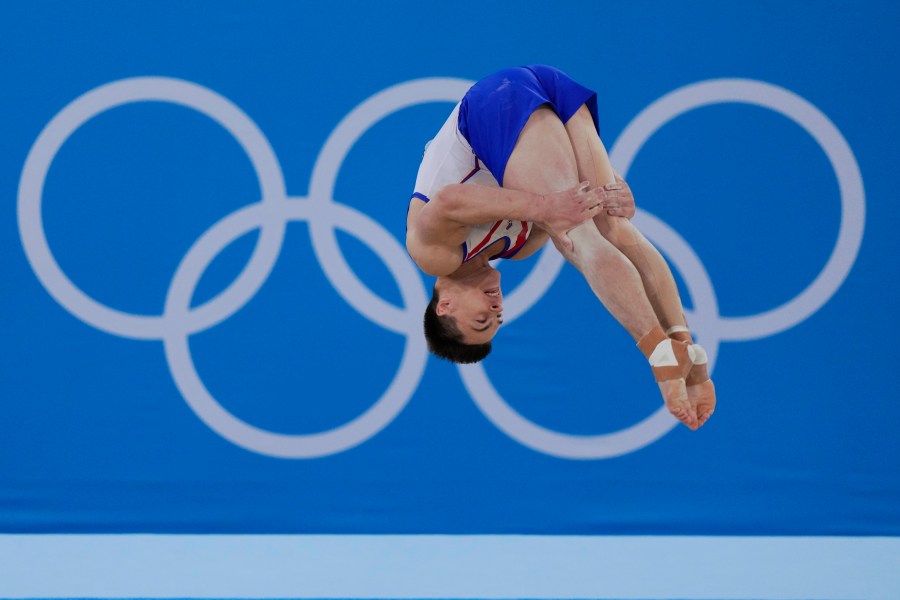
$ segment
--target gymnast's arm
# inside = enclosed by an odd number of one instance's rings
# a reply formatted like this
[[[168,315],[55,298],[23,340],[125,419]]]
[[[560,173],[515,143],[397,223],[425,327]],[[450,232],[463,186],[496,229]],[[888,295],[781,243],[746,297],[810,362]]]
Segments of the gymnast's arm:
[[[567,190],[543,195],[523,191],[470,184],[453,184],[443,187],[426,203],[416,197],[411,200],[407,220],[407,249],[418,266],[431,275],[446,275],[456,269],[461,261],[459,246],[466,240],[470,226],[507,219],[525,220],[539,224],[543,228],[564,235],[566,231],[598,214],[603,207],[604,199],[601,190],[589,190],[587,182]]]
[[[511,219],[531,221],[542,221],[545,215],[545,208],[541,202],[542,196],[528,192],[473,184],[451,184],[440,189],[422,209],[420,219],[423,223],[439,232],[443,236],[448,234],[448,229],[464,229],[459,242],[464,240],[468,226],[494,222],[505,219]]]
[[[635,214],[635,205],[633,195],[629,186],[616,172],[615,174],[616,183],[603,186],[604,196],[604,205],[606,213],[611,216],[619,216],[631,219]],[[547,230],[540,227],[534,227],[523,247],[510,258],[514,260],[521,260],[531,256],[543,247],[550,236]],[[600,219],[605,218],[601,215],[595,218]]]
[[[439,189],[427,203],[416,197],[411,199],[407,219],[407,230],[406,243],[409,254],[420,268],[428,274],[437,276],[450,274],[458,268],[462,260],[460,245],[465,241],[472,226],[512,218],[526,220],[541,218],[540,195],[524,192],[474,184],[452,184]]]

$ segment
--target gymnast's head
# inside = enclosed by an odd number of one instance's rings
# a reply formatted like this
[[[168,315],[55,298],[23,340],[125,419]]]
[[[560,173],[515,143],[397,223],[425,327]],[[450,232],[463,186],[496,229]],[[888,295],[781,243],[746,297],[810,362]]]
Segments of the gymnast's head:
[[[493,339],[502,323],[502,293],[500,287],[500,273],[485,263],[486,268],[466,277],[438,277],[433,290],[433,295],[425,311],[424,324],[425,335],[430,351],[439,357],[453,362],[466,364],[478,362],[490,353]]]

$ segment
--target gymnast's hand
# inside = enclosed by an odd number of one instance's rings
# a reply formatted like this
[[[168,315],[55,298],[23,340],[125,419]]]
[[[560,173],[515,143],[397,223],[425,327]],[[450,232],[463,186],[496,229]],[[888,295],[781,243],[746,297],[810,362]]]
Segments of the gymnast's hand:
[[[569,231],[582,223],[591,219],[603,210],[605,191],[601,188],[590,189],[590,182],[583,182],[568,190],[543,195],[539,201],[541,218],[537,224],[549,233],[552,238],[560,243],[569,250],[573,250],[573,244],[567,235]]]
[[[603,186],[604,206],[608,215],[622,217],[630,219],[635,215],[635,207],[634,198],[631,190],[627,183],[617,174],[614,176],[617,182]]]

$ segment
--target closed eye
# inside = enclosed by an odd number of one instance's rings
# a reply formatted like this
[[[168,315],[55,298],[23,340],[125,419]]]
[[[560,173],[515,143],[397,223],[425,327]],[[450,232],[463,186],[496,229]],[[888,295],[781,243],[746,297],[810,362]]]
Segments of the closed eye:
[[[484,324],[483,327],[473,327],[474,332],[480,332],[478,333],[485,331],[490,327],[490,323],[488,323],[486,319],[480,319],[475,321],[478,325]]]

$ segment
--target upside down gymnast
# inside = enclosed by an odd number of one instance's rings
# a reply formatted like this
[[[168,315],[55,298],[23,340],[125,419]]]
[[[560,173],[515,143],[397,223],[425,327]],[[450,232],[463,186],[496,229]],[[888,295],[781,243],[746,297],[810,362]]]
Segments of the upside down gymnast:
[[[706,352],[691,339],[675,281],[664,258],[628,220],[636,213],[631,189],[614,171],[598,134],[597,94],[549,65],[531,65],[500,70],[473,85],[429,144],[420,165],[407,216],[407,250],[420,269],[437,278],[424,320],[425,334],[432,353],[457,363],[479,362],[491,351],[491,342],[502,321],[502,295],[499,272],[487,261],[499,258],[519,260],[531,256],[550,239],[566,260],[578,269],[600,301],[633,338],[649,363],[668,410],[690,429],[698,429],[712,416],[716,402],[715,388],[708,375]]]

